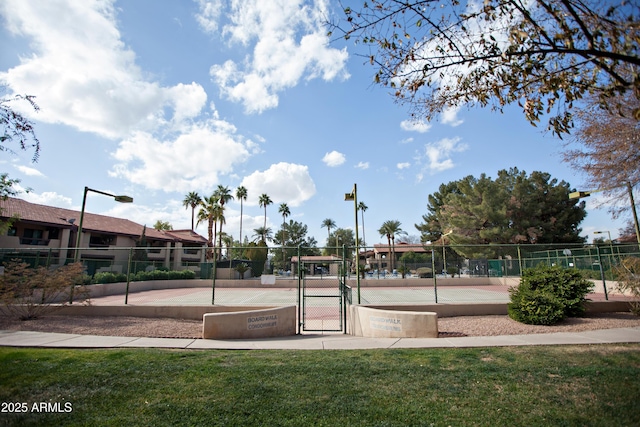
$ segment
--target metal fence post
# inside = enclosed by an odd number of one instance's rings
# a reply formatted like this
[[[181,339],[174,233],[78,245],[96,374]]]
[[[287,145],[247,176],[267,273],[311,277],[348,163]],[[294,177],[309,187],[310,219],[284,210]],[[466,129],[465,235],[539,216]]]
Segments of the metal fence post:
[[[298,315],[297,330],[297,334],[301,334],[302,313],[301,308],[301,299],[302,277],[303,271],[302,267],[301,252],[301,245],[298,245],[297,250],[297,270],[298,280],[297,301]]]
[[[212,300],[211,304],[215,306],[215,286],[217,271],[217,263],[215,258],[215,256],[213,260],[212,273]],[[215,250],[214,253],[215,255]]]
[[[437,285],[437,281],[435,271],[435,265],[434,252],[432,247],[431,252],[432,274],[434,286],[435,303],[437,304],[438,302]]]
[[[605,276],[602,264],[602,260],[599,245],[596,245],[596,249],[598,262],[600,269],[601,278],[603,285],[604,290],[605,300],[608,300],[608,294],[605,280]]]
[[[128,299],[130,280],[130,276],[132,263],[133,253],[133,248],[130,248],[129,253],[128,259],[127,274],[127,280],[125,294],[125,300],[124,304],[127,305],[128,303]]]

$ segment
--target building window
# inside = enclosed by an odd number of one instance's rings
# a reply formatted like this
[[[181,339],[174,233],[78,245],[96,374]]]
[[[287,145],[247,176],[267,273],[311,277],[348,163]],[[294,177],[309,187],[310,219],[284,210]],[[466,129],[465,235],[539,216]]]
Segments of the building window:
[[[54,228],[52,227],[47,229],[48,233],[48,239],[54,239],[56,240],[60,238],[59,236],[60,230],[59,228]]]
[[[33,229],[25,229],[22,237],[20,243],[26,245],[47,245],[47,242],[43,238],[43,230]]]
[[[98,234],[91,234],[89,246],[91,247],[106,248],[115,244],[116,240],[116,235]]]

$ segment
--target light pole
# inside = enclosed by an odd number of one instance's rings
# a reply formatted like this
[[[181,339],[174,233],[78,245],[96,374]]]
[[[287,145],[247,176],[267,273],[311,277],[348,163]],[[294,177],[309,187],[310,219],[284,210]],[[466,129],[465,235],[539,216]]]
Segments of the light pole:
[[[85,186],[84,191],[81,212],[77,234],[76,241],[76,247],[74,257],[74,262],[78,262],[80,255],[79,247],[80,247],[81,236],[83,227],[83,223],[87,194],[90,191],[111,197],[113,197],[115,201],[122,203],[132,203],[134,198],[124,195],[115,195],[97,190],[86,187]]]
[[[637,241],[640,245],[640,228],[633,195],[631,183],[626,181],[626,186],[630,201],[632,213],[634,220],[634,224]],[[619,186],[617,187],[587,191],[579,191],[573,192],[569,194],[569,199],[581,198],[588,197],[593,193],[610,190],[615,188],[619,188],[623,186]]]
[[[612,240],[611,241],[611,236],[610,231],[606,230],[604,231],[594,231],[593,234],[602,234],[607,233],[609,238],[610,243]]]
[[[357,190],[357,185],[355,182],[351,193],[345,193],[345,201],[354,201],[355,223],[355,247],[356,267],[357,285],[358,305],[361,301],[360,294],[360,279],[359,256],[359,248],[358,221],[358,213]]]

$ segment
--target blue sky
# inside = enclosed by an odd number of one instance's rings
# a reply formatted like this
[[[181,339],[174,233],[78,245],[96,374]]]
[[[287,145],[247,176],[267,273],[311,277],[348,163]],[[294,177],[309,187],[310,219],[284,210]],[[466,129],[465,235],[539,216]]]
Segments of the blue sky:
[[[35,95],[41,110],[36,114],[17,103],[13,106],[33,120],[43,149],[38,163],[31,163],[31,152],[0,156],[0,169],[33,190],[20,196],[32,202],[80,210],[84,186],[134,198],[134,204],[119,204],[104,196],[92,195],[87,202],[87,211],[131,219],[151,227],[157,220],[168,221],[176,229],[190,229],[190,211],[181,206],[185,195],[192,190],[208,196],[219,183],[233,190],[241,184],[249,190],[243,217],[243,236],[263,225],[264,212],[257,199],[264,192],[275,202],[267,208],[268,224],[274,231],[280,226],[279,203],[288,203],[292,219],[304,223],[322,246],[328,231],[320,226],[325,217],[333,219],[340,228],[354,228],[353,204],[342,200],[357,182],[359,201],[366,203],[365,236],[368,244],[386,242],[376,231],[385,220],[399,220],[407,234],[419,236],[415,226],[426,212],[427,198],[442,183],[485,172],[494,178],[499,170],[516,167],[529,173],[539,169],[580,189],[585,179],[561,161],[562,142],[525,121],[516,106],[502,114],[479,108],[449,111],[431,124],[409,123],[408,107],[396,104],[386,89],[372,85],[373,70],[358,54],[360,48],[351,42],[329,42],[321,20],[339,14],[338,2],[326,0],[212,0],[177,1],[161,0],[5,0],[0,3],[0,81],[11,93]],[[583,234],[591,240],[595,230],[608,230],[615,238],[625,219],[613,220],[596,196],[587,200],[588,217],[582,224]],[[227,205],[225,230],[238,238],[241,205],[236,200]],[[195,230],[206,236],[205,223]]]

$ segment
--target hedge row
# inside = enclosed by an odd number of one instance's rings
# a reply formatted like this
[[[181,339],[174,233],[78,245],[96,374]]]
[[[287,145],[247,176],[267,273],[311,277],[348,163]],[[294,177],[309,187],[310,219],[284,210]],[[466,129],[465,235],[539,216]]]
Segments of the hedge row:
[[[160,270],[155,270],[151,271],[141,271],[131,275],[130,277],[130,281],[140,281],[163,280],[183,280],[194,279],[196,275],[193,271],[189,270],[172,271]],[[95,284],[99,284],[123,282],[127,282],[127,275],[122,273],[105,272],[95,273],[91,283]]]

